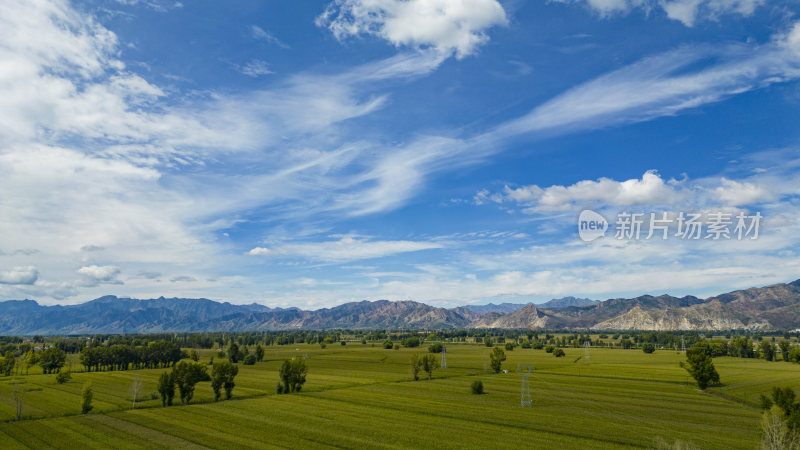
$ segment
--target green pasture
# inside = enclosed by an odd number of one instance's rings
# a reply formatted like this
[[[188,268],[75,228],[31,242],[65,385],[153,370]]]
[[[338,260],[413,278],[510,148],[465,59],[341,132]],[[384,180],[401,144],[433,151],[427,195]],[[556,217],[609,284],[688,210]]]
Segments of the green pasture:
[[[558,359],[542,350],[515,348],[502,366],[510,373],[489,373],[489,348],[480,345],[447,345],[448,369],[437,369],[432,380],[411,381],[409,355],[426,352],[426,348],[391,350],[351,342],[346,346],[293,345],[268,348],[264,361],[253,366],[240,365],[233,400],[214,403],[209,382],[199,383],[191,405],[162,408],[159,400],[150,400],[159,375],[166,369],[73,374],[73,380],[59,386],[53,376],[38,373],[0,378],[0,448],[108,448],[209,447],[213,448],[318,447],[371,448],[648,448],[657,440],[690,442],[700,448],[757,448],[759,440],[758,396],[779,384],[800,389],[800,365],[751,359],[714,358],[724,386],[698,391],[679,364],[684,354],[663,350],[647,355],[640,350],[592,349],[587,360],[584,348],[566,348],[566,356]],[[275,395],[279,365],[285,358],[308,358],[308,381],[300,394]],[[532,364],[535,370],[529,377],[533,408],[520,407],[521,374],[516,373],[517,364]],[[80,415],[80,389],[87,380],[94,386],[94,410],[89,415]],[[23,421],[14,423],[13,391],[16,385],[25,391]],[[133,411],[131,385],[136,377],[142,381],[144,398]],[[474,396],[468,387],[477,378],[484,382],[486,394]],[[206,362],[217,352],[200,350],[200,360]]]

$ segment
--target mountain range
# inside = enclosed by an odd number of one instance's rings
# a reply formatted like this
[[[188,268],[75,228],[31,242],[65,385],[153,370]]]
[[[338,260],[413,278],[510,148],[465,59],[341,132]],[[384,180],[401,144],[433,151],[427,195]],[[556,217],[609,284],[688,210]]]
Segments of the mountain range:
[[[516,311],[525,307],[528,303],[506,303],[496,304],[491,303],[483,305],[470,305],[464,306],[474,312],[481,313],[486,313],[495,312],[504,314]],[[551,308],[562,308],[572,306],[585,306],[599,303],[599,301],[586,298],[578,298],[570,296],[557,299],[552,299],[544,303],[536,305],[537,307],[546,309]]]
[[[800,279],[793,282],[735,291],[703,299],[694,296],[674,297],[668,295],[610,299],[602,302],[570,297],[553,300],[542,305],[528,304],[475,305],[452,308],[442,308],[412,301],[361,301],[310,311],[293,308],[270,308],[259,304],[237,305],[205,299],[163,298],[144,300],[106,296],[78,305],[43,306],[32,300],[11,300],[0,302],[0,335],[128,333],[145,333],[190,331],[237,331],[351,328],[356,329],[442,329],[465,328],[619,330],[723,330],[735,329],[771,330],[800,328]]]

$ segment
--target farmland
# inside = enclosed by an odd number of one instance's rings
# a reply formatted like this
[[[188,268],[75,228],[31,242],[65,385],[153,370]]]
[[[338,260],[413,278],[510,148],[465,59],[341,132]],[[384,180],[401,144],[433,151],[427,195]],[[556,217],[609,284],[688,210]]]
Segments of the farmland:
[[[208,382],[200,382],[191,405],[162,408],[160,399],[150,398],[162,369],[73,374],[72,381],[57,385],[52,375],[35,374],[5,377],[0,383],[0,444],[3,448],[46,447],[262,447],[438,447],[442,448],[495,447],[631,448],[652,446],[656,440],[689,442],[703,448],[753,448],[758,445],[760,412],[757,397],[775,385],[800,386],[800,365],[725,357],[714,359],[724,385],[700,392],[679,365],[684,355],[674,351],[661,350],[649,355],[638,350],[592,349],[590,359],[584,358],[584,349],[566,348],[566,357],[558,358],[541,350],[515,348],[503,365],[510,373],[493,374],[487,369],[489,349],[478,345],[448,345],[448,368],[435,370],[433,380],[412,381],[409,368],[410,354],[425,352],[422,348],[387,349],[353,342],[346,346],[297,345],[268,347],[264,361],[252,366],[240,365],[233,400],[215,402]],[[305,357],[309,368],[308,381],[300,394],[275,395],[279,364],[286,358]],[[535,366],[530,379],[533,408],[520,408],[521,375],[514,372],[519,362]],[[92,414],[80,415],[80,387],[90,379],[96,392]],[[26,390],[22,422],[14,422],[13,390],[16,385]],[[138,378],[143,384],[144,398],[132,409],[131,383]],[[470,382],[481,379],[487,392],[482,395],[470,394]],[[206,361],[217,352],[201,350],[200,361]]]

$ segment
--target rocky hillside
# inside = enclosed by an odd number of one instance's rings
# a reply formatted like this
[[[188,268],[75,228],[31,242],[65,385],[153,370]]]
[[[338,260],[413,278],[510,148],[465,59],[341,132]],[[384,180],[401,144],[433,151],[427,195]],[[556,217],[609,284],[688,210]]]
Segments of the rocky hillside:
[[[72,306],[43,306],[32,300],[0,302],[0,335],[123,333],[148,333],[170,331],[218,331],[366,328],[419,329],[490,328],[518,329],[529,328],[615,330],[715,330],[742,329],[763,330],[800,328],[800,280],[793,282],[730,292],[705,299],[689,296],[678,298],[667,295],[655,296],[646,295],[630,299],[618,298],[581,306],[546,307],[529,304],[503,312],[488,308],[462,307],[447,309],[412,301],[367,301],[348,303],[336,307],[307,311],[296,309],[273,309],[260,305],[235,305],[204,299],[164,298],[141,300],[109,296]]]

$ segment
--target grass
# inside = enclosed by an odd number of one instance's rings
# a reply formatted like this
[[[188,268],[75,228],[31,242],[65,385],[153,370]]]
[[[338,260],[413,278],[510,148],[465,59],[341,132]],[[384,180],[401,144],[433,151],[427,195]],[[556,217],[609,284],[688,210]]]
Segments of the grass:
[[[136,376],[143,381],[145,397],[154,391],[161,370],[90,373],[74,373],[71,381],[59,386],[52,375],[34,374],[0,379],[0,435],[0,448],[95,447],[135,448],[184,447],[241,448],[285,447],[416,448],[558,447],[563,448],[639,448],[652,446],[656,439],[690,442],[702,448],[753,448],[758,445],[760,412],[756,406],[759,395],[780,384],[800,388],[800,365],[733,358],[714,359],[724,385],[699,392],[679,365],[683,354],[660,350],[648,356],[639,350],[592,349],[590,358],[584,358],[584,349],[566,349],[567,357],[557,358],[540,350],[515,348],[503,365],[511,373],[497,374],[487,372],[489,347],[448,344],[448,368],[435,371],[433,380],[410,381],[409,357],[425,348],[390,350],[356,343],[344,346],[295,345],[269,348],[264,362],[251,366],[241,365],[233,400],[215,403],[209,383],[199,383],[192,405],[161,408],[159,400],[144,400],[133,411],[130,385]],[[309,376],[301,394],[274,395],[278,368],[283,358],[308,356]],[[529,377],[533,408],[520,408],[520,375],[514,372],[518,363],[534,364],[534,373]],[[90,415],[79,415],[81,385],[90,379],[95,389],[95,408]],[[13,388],[17,384],[26,390],[23,422],[13,422]],[[470,384],[477,379],[483,380],[486,395],[471,395]],[[201,361],[207,361],[214,352],[201,350]]]

